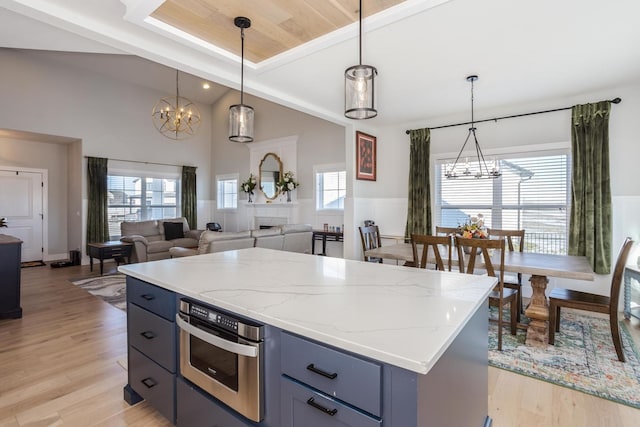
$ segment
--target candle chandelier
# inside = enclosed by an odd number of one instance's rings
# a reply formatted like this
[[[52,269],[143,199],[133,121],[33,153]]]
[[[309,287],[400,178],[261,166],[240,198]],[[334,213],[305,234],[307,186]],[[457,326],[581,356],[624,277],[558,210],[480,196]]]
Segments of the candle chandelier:
[[[445,177],[448,179],[494,179],[501,176],[501,171],[498,164],[495,160],[491,163],[491,167],[488,166],[477,139],[474,117],[474,82],[479,79],[477,75],[471,75],[466,78],[471,84],[471,125],[463,145],[455,161],[452,165],[448,164],[445,167]],[[472,135],[475,147],[477,162],[470,163],[468,157],[465,157],[465,163],[459,162],[467,143]]]
[[[160,100],[153,106],[152,117],[155,128],[162,134],[168,138],[178,140],[187,138],[195,134],[200,126],[201,120],[200,112],[194,103],[188,99],[180,96],[179,93],[178,75],[179,71],[176,68],[176,93],[175,97],[167,97]]]
[[[377,69],[371,65],[362,65],[362,0],[360,0],[359,5],[359,65],[351,66],[345,70],[345,117],[353,119],[368,119],[377,116],[377,111],[375,107],[375,77],[377,74]]]
[[[235,17],[234,24],[241,29],[241,81],[240,104],[232,105],[229,110],[229,140],[235,142],[249,143],[253,141],[254,133],[254,112],[253,108],[243,103],[243,87],[244,65],[244,29],[248,28],[252,25],[250,19],[245,17]]]

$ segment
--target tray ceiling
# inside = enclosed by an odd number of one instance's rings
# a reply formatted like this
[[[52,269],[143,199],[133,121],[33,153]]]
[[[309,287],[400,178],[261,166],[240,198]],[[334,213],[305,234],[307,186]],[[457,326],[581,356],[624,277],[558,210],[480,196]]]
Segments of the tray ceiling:
[[[166,0],[149,16],[168,25],[227,51],[240,55],[240,31],[234,24],[234,18],[238,16],[247,16],[252,22],[252,26],[245,31],[245,58],[254,63],[259,63],[358,21],[359,15],[359,0],[250,0],[242,1],[196,0]],[[377,13],[403,2],[405,0],[366,0],[363,5],[363,18]]]

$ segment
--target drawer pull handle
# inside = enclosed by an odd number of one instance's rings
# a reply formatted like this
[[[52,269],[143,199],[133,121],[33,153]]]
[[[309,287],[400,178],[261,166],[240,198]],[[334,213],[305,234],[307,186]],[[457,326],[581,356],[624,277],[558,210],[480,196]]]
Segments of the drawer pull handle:
[[[150,301],[155,299],[155,296],[152,294],[144,294],[140,296],[147,301]]]
[[[141,381],[146,387],[150,389],[151,388],[158,384],[157,383],[156,381],[149,377],[150,378],[146,378]]]
[[[305,368],[315,373],[330,379],[334,379],[339,375],[336,373],[329,373],[315,367],[314,364],[310,364]]]
[[[315,402],[313,397],[312,397],[307,400],[307,404],[331,416],[333,416],[339,411],[335,408],[331,410]]]
[[[151,331],[145,331],[139,334],[143,336],[143,337],[149,340],[150,340],[156,337],[156,335]]]

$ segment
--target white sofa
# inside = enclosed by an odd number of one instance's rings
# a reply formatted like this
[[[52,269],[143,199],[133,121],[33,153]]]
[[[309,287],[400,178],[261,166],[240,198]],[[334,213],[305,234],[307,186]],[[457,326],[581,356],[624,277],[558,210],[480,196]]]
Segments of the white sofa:
[[[206,230],[201,234],[197,250],[175,247],[170,249],[171,257],[181,257],[253,247],[258,247],[303,253],[311,253],[312,237],[312,226],[307,224],[289,224],[287,225],[277,226],[266,229],[236,232],[217,232]]]

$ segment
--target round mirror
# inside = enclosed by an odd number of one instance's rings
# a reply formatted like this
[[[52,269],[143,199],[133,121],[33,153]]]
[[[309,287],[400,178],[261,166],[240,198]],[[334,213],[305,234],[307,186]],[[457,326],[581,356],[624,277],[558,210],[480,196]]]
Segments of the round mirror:
[[[282,163],[279,157],[273,153],[267,153],[261,161],[259,169],[259,186],[265,197],[269,200],[275,199],[278,194],[277,183],[280,179],[282,175]]]

